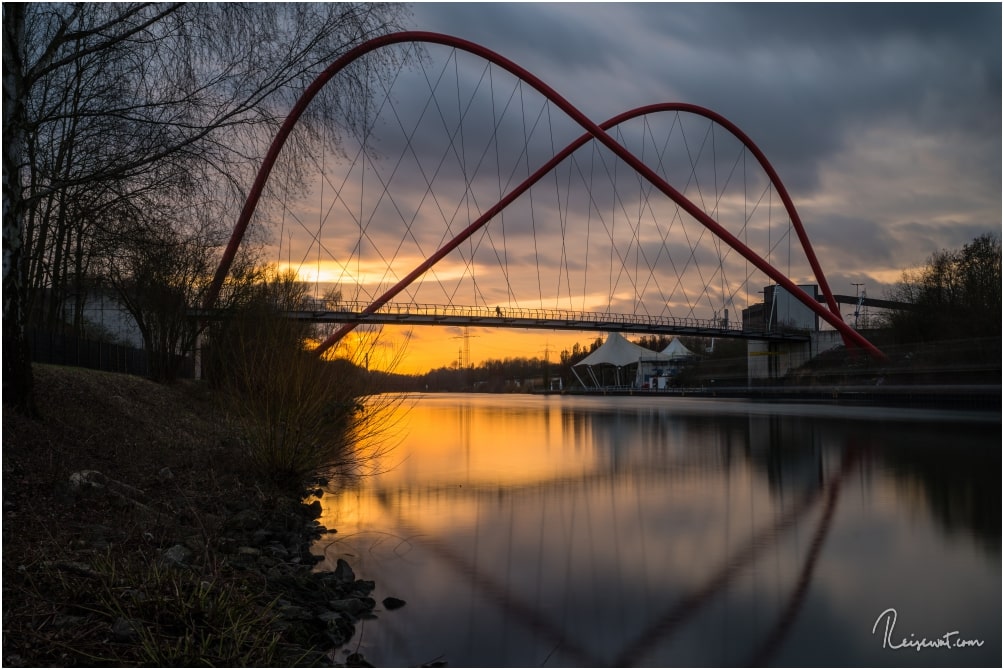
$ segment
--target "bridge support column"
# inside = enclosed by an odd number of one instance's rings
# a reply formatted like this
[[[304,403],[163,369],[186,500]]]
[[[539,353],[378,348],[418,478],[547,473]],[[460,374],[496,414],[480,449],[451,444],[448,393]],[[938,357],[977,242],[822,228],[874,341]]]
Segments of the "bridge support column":
[[[810,342],[773,342],[758,340],[748,340],[747,345],[747,357],[748,385],[752,386],[769,384],[782,378],[791,370],[802,365],[811,359],[814,354]]]
[[[802,365],[822,353],[845,345],[840,331],[833,330],[813,331],[808,342],[773,342],[750,339],[747,343],[747,356],[748,382],[750,386],[768,384],[785,376],[789,371]]]
[[[827,351],[844,346],[843,336],[837,331],[825,330],[811,333],[811,357],[815,357]]]

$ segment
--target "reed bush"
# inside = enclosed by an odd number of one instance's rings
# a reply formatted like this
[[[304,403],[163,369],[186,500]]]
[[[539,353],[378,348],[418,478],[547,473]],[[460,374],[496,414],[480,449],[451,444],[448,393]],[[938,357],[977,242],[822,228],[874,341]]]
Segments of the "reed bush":
[[[302,289],[289,277],[279,276],[263,286],[262,296],[250,302],[237,316],[217,326],[210,338],[210,378],[222,392],[224,409],[235,435],[244,442],[250,466],[264,479],[285,488],[298,487],[364,472],[366,463],[373,462],[386,446],[389,423],[402,399],[398,397],[372,397],[367,370],[359,364],[377,344],[376,334],[359,342],[351,351],[342,346],[337,358],[321,358],[309,350],[316,334],[310,324],[294,321],[282,314],[302,300]]]

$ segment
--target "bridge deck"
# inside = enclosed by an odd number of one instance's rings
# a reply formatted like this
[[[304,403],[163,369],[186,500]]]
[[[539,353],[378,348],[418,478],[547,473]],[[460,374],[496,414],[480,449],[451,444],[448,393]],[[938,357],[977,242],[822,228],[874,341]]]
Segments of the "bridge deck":
[[[764,332],[744,330],[741,324],[717,320],[648,315],[633,315],[538,308],[505,308],[407,303],[388,303],[375,312],[365,313],[365,303],[341,303],[331,307],[322,304],[308,305],[306,309],[286,311],[282,313],[286,318],[317,323],[339,323],[493,327],[498,328],[562,330],[701,336],[780,341],[809,341],[809,334],[802,332]],[[199,310],[192,313],[192,317],[209,320],[224,319],[229,316],[225,310]]]

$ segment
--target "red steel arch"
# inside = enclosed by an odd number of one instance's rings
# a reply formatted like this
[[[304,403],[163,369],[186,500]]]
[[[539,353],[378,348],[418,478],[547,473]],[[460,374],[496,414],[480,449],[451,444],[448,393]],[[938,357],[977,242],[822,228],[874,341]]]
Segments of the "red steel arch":
[[[844,322],[790,196],[773,167],[756,144],[734,124],[720,114],[699,106],[685,103],[666,103],[637,108],[613,118],[601,125],[595,123],[548,85],[527,70],[490,49],[463,39],[438,33],[419,31],[405,31],[375,38],[352,49],[332,63],[307,88],[290,111],[269,148],[246,200],[205,299],[204,307],[208,309],[213,306],[279,153],[296,123],[321,88],[346,66],[358,58],[376,49],[407,42],[422,42],[452,47],[480,57],[504,69],[534,88],[584,129],[585,134],[560,152],[450,241],[375,301],[364,312],[374,312],[490,220],[574,151],[591,139],[596,139],[746,259],[841,333],[846,344],[859,346],[877,359],[885,359],[885,355],[866,339]],[[749,149],[768,175],[783,203],[827,303],[826,309],[697,206],[609,135],[607,130],[626,120],[651,112],[682,111],[703,116],[727,129]],[[323,342],[315,352],[322,353],[354,328],[355,324],[346,324]]]

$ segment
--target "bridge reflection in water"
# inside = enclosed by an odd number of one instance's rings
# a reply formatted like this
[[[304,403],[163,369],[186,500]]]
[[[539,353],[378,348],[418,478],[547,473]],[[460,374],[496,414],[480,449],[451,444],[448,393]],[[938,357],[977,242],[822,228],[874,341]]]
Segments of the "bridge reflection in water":
[[[385,463],[391,469],[325,499],[324,524],[339,531],[318,544],[331,563],[345,555],[361,577],[377,580],[377,598],[396,595],[410,604],[362,625],[358,644],[377,665],[416,665],[441,657],[452,665],[617,665],[740,665],[779,662],[883,665],[894,662],[868,634],[877,614],[891,605],[877,595],[908,591],[906,584],[889,575],[893,562],[924,548],[924,562],[954,560],[959,547],[943,543],[926,523],[917,544],[875,557],[874,538],[857,548],[870,562],[843,556],[852,539],[886,521],[890,484],[873,467],[884,424],[826,420],[738,403],[682,400],[447,396],[421,398],[407,417],[408,437]],[[828,607],[854,620],[835,620],[833,650],[804,636]],[[980,567],[941,588],[977,593],[975,578],[1000,582],[999,551],[995,573]],[[916,510],[895,511],[896,537],[903,521]],[[827,566],[823,589],[816,585],[821,563]],[[883,574],[879,594],[869,584]],[[880,500],[878,513],[862,500]],[[838,639],[855,627],[855,639]],[[842,598],[857,593],[857,603]]]

